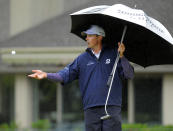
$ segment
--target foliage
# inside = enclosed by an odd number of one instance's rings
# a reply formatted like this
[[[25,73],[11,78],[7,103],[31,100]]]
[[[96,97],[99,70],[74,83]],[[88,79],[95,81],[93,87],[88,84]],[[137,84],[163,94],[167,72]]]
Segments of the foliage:
[[[11,124],[4,123],[0,125],[0,131],[15,131],[18,127],[16,123],[14,122],[9,123]]]
[[[173,125],[169,125],[165,126],[161,125],[154,125],[140,124],[122,124],[123,131],[173,131]]]
[[[37,129],[42,129],[42,131],[48,131],[46,130],[50,129],[50,121],[46,119],[41,119],[43,120],[39,120],[37,121],[32,123],[32,128]]]
[[[167,126],[159,125],[154,125],[142,124],[139,123],[135,124],[122,124],[122,128],[123,130],[121,131],[173,131],[173,125],[165,125]],[[33,131],[50,131],[51,126],[50,125],[50,121],[46,119],[42,119],[32,123],[32,125]],[[17,131],[18,127],[15,122],[13,122],[9,124],[6,123],[0,124],[0,131]],[[75,128],[74,126],[71,131],[83,131],[83,127],[79,125],[80,126],[76,126],[75,124]],[[29,128],[28,130],[26,129],[25,131],[29,131]],[[21,130],[23,131],[25,130]]]
[[[147,124],[142,124],[138,123],[140,124],[122,124],[122,128],[124,129],[128,129],[133,128],[131,129],[138,128],[147,128],[148,127]]]
[[[37,121],[32,123],[32,128],[35,129],[40,129],[42,131],[46,131],[51,128],[49,120],[45,119],[41,119],[43,120],[39,120]],[[6,123],[0,124],[0,131],[17,131],[15,130],[19,128],[19,126],[14,122],[12,122],[9,124]]]

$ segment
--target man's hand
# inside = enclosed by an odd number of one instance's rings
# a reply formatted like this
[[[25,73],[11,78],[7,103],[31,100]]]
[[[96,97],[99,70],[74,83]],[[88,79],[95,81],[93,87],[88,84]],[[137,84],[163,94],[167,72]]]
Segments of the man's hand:
[[[120,58],[122,58],[124,56],[125,46],[122,42],[121,45],[119,41],[118,43],[118,51],[120,54]]]
[[[31,71],[35,73],[32,74],[27,76],[33,78],[40,80],[46,78],[47,78],[47,73],[40,70],[33,70]]]

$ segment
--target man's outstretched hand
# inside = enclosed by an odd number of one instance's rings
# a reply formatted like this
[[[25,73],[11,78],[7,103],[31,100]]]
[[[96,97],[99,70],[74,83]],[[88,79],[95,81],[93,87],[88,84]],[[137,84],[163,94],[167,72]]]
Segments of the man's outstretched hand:
[[[47,78],[47,73],[40,70],[33,70],[31,71],[35,73],[28,75],[28,77],[34,78],[40,80],[46,78]]]

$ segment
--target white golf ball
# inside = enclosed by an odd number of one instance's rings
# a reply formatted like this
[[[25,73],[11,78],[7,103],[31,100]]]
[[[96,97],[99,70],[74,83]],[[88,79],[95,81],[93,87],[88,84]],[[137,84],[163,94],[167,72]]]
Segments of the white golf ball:
[[[14,50],[10,52],[12,53],[10,54],[15,55],[16,53],[16,51]]]

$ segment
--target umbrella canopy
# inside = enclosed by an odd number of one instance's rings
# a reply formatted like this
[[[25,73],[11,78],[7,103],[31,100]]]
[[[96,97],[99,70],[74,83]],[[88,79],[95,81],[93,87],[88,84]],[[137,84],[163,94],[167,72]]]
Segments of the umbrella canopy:
[[[126,48],[125,55],[131,62],[135,63],[144,67],[152,65],[169,64],[173,64],[173,59],[170,59],[173,54],[173,38],[164,26],[159,22],[153,18],[149,17],[144,11],[137,9],[133,9],[121,4],[117,4],[112,6],[104,5],[96,6],[84,9],[77,12],[71,14],[72,23],[71,32],[84,39],[85,38],[81,36],[81,32],[87,29],[91,25],[95,24],[103,27],[106,33],[106,37],[104,39],[104,43],[110,45],[117,45],[117,42],[120,41],[124,26],[127,25],[127,31],[125,36],[124,41]]]

